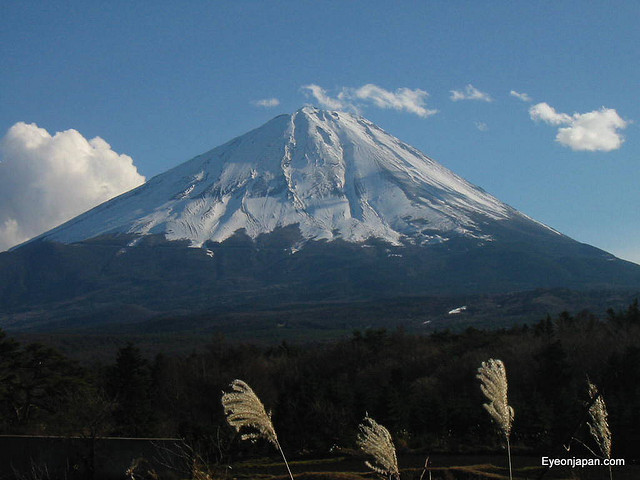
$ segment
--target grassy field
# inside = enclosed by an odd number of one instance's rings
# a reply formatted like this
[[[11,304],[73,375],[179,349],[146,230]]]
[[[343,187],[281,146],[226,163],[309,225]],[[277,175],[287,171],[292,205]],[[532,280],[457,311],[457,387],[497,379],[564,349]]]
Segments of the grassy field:
[[[429,471],[424,474],[423,479],[428,480],[430,472],[432,480],[456,480],[509,479],[506,457],[478,455],[436,455],[430,458]],[[330,458],[291,461],[290,466],[296,480],[359,480],[380,478],[365,466],[363,460],[348,455]],[[549,479],[556,480],[593,480],[609,478],[607,467],[592,467],[572,469],[555,467],[548,471],[540,465],[540,457],[514,456],[514,479],[523,480]],[[238,463],[216,471],[215,478],[243,479],[285,480],[289,478],[283,463],[267,458],[261,458]],[[402,480],[420,479],[423,472],[425,458],[416,456],[400,456],[399,461]],[[640,466],[634,465],[614,468],[613,478],[617,480],[637,480],[640,476]]]

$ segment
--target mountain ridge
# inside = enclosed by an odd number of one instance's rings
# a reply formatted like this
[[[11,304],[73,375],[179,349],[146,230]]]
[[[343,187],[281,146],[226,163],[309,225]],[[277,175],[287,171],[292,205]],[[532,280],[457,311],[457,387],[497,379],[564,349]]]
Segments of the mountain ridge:
[[[206,240],[223,241],[242,228],[252,237],[297,223],[305,240],[337,239],[358,242],[375,236],[397,246],[403,242],[436,243],[446,240],[441,234],[470,236],[490,240],[472,217],[479,215],[491,221],[521,217],[532,221],[557,234],[553,229],[533,220],[463,179],[422,153],[392,136],[362,117],[342,112],[329,112],[305,106],[292,115],[282,115],[251,131],[153,178],[141,187],[120,196],[39,237],[66,243],[84,240],[102,234],[123,233],[141,235],[163,233],[168,240],[189,240],[192,246],[202,246]]]
[[[0,253],[0,327],[30,329],[64,325],[136,322],[153,318],[179,318],[208,312],[250,308],[256,305],[285,308],[289,305],[357,302],[418,296],[427,298],[524,292],[542,288],[559,288],[595,292],[640,292],[640,267],[594,247],[576,241],[514,209],[363,118],[354,115],[306,107],[291,115],[284,115],[149,180],[146,184],[99,206],[9,252]]]

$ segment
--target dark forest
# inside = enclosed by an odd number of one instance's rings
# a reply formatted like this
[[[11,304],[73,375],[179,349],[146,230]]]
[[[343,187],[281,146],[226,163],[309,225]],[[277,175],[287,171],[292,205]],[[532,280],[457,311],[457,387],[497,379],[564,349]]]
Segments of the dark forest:
[[[587,380],[597,384],[606,402],[613,439],[613,457],[636,458],[640,437],[640,313],[637,300],[624,311],[610,311],[602,320],[586,311],[576,314],[563,313],[531,325],[497,331],[470,329],[459,333],[440,331],[427,336],[380,329],[352,332],[351,337],[329,343],[261,346],[227,341],[221,336],[213,337],[206,348],[188,355],[164,355],[146,358],[135,344],[122,345],[112,362],[105,364],[79,363],[40,343],[20,343],[0,332],[0,434],[155,437],[180,437],[213,462],[226,463],[249,454],[270,453],[268,445],[239,442],[239,436],[226,423],[219,397],[233,379],[239,378],[250,384],[270,411],[284,449],[294,455],[325,455],[333,449],[353,449],[359,421],[367,414],[389,429],[400,453],[459,452],[500,452],[502,442],[484,409],[476,373],[481,363],[489,358],[500,358],[506,364],[510,403],[515,410],[512,438],[513,454],[550,454],[573,443],[574,455],[591,442],[585,424],[588,405]]]

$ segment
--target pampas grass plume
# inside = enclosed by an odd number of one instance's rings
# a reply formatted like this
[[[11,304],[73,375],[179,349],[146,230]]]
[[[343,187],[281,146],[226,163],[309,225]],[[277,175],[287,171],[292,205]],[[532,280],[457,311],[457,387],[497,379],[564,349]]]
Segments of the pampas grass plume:
[[[367,415],[359,426],[359,431],[357,443],[361,450],[374,458],[374,464],[369,461],[365,462],[368,467],[375,472],[386,478],[392,478],[399,479],[399,471],[396,453],[391,436],[388,430]]]
[[[489,402],[482,405],[494,420],[506,438],[509,467],[509,478],[513,479],[510,446],[510,437],[511,429],[514,417],[514,409],[508,405],[508,386],[505,367],[503,362],[498,359],[491,359],[482,363],[478,371],[477,377],[481,382],[480,388],[483,393]]]
[[[507,399],[508,386],[505,367],[503,362],[498,359],[490,359],[486,362],[483,362],[481,366],[478,370],[477,378],[481,381],[481,390],[490,403],[482,404],[508,440],[509,438],[514,417],[514,409],[508,405],[508,397]]]
[[[255,440],[258,438],[264,438],[275,446],[279,445],[276,433],[272,423],[270,414],[267,413],[261,401],[250,387],[244,381],[236,379],[231,384],[232,392],[223,394],[221,401],[227,418],[227,422],[239,432],[243,428],[253,428],[255,432],[242,434],[241,439]]]
[[[288,472],[291,480],[294,480],[288,463],[279,442],[271,420],[271,415],[267,413],[261,401],[247,383],[241,380],[236,379],[230,384],[232,391],[228,393],[224,393],[221,400],[228,423],[239,432],[243,427],[255,430],[248,433],[242,434],[241,439],[255,440],[259,438],[265,439],[274,445],[281,454]]]
[[[606,405],[602,396],[595,385],[589,382],[588,387],[589,395],[593,402],[589,409],[589,414],[590,420],[587,424],[591,434],[598,445],[603,455],[607,458],[611,458],[611,454],[612,438],[607,419],[608,415]]]

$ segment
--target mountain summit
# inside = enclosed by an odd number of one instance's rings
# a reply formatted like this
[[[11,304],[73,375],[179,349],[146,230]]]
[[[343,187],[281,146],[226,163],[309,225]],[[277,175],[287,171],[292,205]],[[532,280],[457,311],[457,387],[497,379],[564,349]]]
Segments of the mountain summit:
[[[305,107],[291,115],[281,115],[260,127],[150,180],[147,184],[102,205],[46,234],[41,238],[67,243],[82,241],[101,235],[118,233],[139,236],[162,233],[168,240],[188,240],[192,246],[202,247],[207,241],[222,242],[241,229],[253,239],[283,227],[298,225],[304,241],[340,239],[358,243],[374,237],[394,245],[407,243],[424,245],[441,242],[456,236],[492,240],[492,233],[486,222],[517,220],[527,222],[531,220],[482,190],[474,186],[417,150],[395,138],[364,118],[344,112],[331,112]]]
[[[275,309],[280,313],[293,305],[336,305],[334,314],[344,316],[344,306],[367,301],[379,302],[372,311],[374,316],[405,306],[407,297],[461,298],[467,295],[503,294],[545,288],[588,290],[632,290],[640,287],[640,267],[561,234],[515,210],[360,116],[305,107],[293,114],[278,116],[263,126],[157,176],[140,187],[111,200],[9,252],[0,253],[0,327],[31,328],[37,324],[69,328],[70,317],[81,324],[98,322],[124,322],[170,315],[193,316],[194,312],[216,312],[220,315],[244,309]],[[396,315],[415,317],[441,300]],[[453,311],[464,303],[442,306],[443,312]],[[531,300],[560,305],[554,297]],[[499,312],[502,301],[484,301]],[[493,318],[496,311],[483,314]]]

